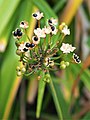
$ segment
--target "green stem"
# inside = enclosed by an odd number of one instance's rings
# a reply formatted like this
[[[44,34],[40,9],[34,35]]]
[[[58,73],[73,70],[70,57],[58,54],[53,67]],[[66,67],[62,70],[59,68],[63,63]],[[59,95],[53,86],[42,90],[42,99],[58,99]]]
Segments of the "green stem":
[[[53,83],[51,78],[50,82],[50,86],[52,90],[53,99],[54,99],[56,107],[58,114],[60,120],[63,120],[62,112],[61,109],[57,96]]]
[[[38,28],[40,28],[40,20],[38,20]]]
[[[24,28],[25,32],[25,33],[29,41],[31,42],[31,41],[28,35],[27,34],[27,30],[25,29]]]

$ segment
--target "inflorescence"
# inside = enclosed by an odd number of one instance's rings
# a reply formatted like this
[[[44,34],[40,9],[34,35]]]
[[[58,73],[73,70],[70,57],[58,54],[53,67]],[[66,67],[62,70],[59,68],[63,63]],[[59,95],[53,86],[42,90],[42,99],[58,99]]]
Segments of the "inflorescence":
[[[63,43],[64,38],[66,35],[70,35],[70,29],[68,29],[68,27],[65,23],[61,23],[58,27],[58,20],[53,18],[47,19],[47,25],[45,25],[42,29],[40,26],[40,22],[43,17],[44,17],[43,13],[42,13],[38,11],[38,12],[32,14],[32,17],[37,20],[38,27],[35,29],[34,29],[32,38],[29,37],[27,33],[28,32],[27,30],[29,26],[27,21],[21,21],[20,24],[20,28],[18,28],[14,31],[12,32],[13,36],[15,39],[15,43],[17,48],[16,53],[16,54],[20,56],[20,62],[22,63],[22,67],[17,66],[16,71],[17,71],[17,75],[19,76],[23,74],[25,75],[29,75],[36,72],[39,73],[40,69],[41,70],[46,73],[47,73],[52,70],[54,71],[57,68],[64,69],[69,66],[70,63],[81,63],[81,61],[78,56],[74,53],[73,53],[76,48],[77,47],[73,47],[71,44],[65,43]],[[68,59],[68,61],[64,59],[64,56],[68,56],[68,54],[71,54],[72,57]],[[56,42],[54,42],[54,36],[56,36],[57,34],[58,38]],[[23,36],[25,36],[27,37],[26,40],[22,40]]]

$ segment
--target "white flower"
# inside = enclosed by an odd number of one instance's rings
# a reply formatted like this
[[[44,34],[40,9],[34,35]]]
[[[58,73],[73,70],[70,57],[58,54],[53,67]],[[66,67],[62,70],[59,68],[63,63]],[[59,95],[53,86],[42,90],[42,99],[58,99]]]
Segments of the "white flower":
[[[44,18],[43,13],[40,13],[39,11],[37,12],[32,14],[32,15],[35,19],[40,20],[43,16]]]
[[[76,47],[72,47],[72,45],[70,45],[67,43],[68,44],[62,43],[62,45],[60,49],[62,51],[64,52],[62,53],[67,53],[65,54],[72,52],[76,49]]]
[[[45,31],[42,29],[38,28],[34,30],[35,35],[40,38],[41,36],[41,38],[45,38],[46,36]]]
[[[33,36],[32,38],[33,42],[35,45],[39,44],[40,40],[40,38],[36,36]]]
[[[64,26],[61,32],[65,35],[70,35],[70,28],[69,30],[67,25],[65,25],[65,28]]]
[[[51,18],[48,20],[48,24],[51,25],[57,25],[58,24],[58,20],[53,18]]]
[[[27,52],[28,50],[28,48],[26,46],[26,41],[25,43],[21,43],[19,47],[18,46],[18,50],[20,50],[22,52]]]
[[[28,24],[28,22],[26,21],[21,21],[20,23],[20,27],[25,29],[29,27]]]
[[[55,35],[57,34],[58,30],[58,28],[57,30],[55,26],[51,26],[51,31],[52,29],[51,33]]]
[[[52,31],[50,26],[46,27],[46,26],[42,29],[45,33],[46,34],[50,34],[51,32]]]

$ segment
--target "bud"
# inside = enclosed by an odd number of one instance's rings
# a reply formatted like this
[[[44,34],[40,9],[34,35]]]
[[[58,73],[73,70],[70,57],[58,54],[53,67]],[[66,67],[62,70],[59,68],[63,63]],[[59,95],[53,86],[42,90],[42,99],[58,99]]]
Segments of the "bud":
[[[21,76],[22,75],[21,71],[18,71],[17,74],[17,76]]]
[[[46,82],[49,83],[50,81],[50,79],[47,79]]]
[[[26,69],[24,66],[21,70],[22,74],[23,73],[27,70]]]
[[[20,69],[19,65],[18,67],[17,65],[16,70],[19,71]]]
[[[61,61],[60,64],[61,65],[65,64],[65,61]]]
[[[66,24],[63,22],[59,25],[59,28],[62,32],[63,26],[64,28]]]
[[[65,63],[64,65],[63,63],[60,67],[61,69],[65,69],[66,67]]]
[[[20,56],[22,53],[20,50],[16,50],[16,54]]]
[[[65,64],[68,68],[69,65],[69,62],[65,62]]]

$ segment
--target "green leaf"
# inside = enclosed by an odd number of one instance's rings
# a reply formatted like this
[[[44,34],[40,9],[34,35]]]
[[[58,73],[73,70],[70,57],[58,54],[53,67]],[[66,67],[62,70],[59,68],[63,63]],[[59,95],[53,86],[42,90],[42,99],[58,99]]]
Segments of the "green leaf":
[[[60,120],[63,120],[63,117],[60,103],[58,97],[54,84],[51,78],[49,85],[50,85],[50,87],[53,98],[56,108],[58,115],[58,116]]]
[[[0,23],[2,23],[0,26],[0,36],[1,34],[8,23],[10,19],[14,13],[16,9],[19,4],[20,0],[13,0],[15,1],[11,0],[6,0],[8,1],[3,0],[2,4],[0,6],[1,10],[0,8]]]
[[[89,112],[84,116],[85,117],[80,120],[89,120],[90,118],[90,112]]]
[[[59,0],[55,5],[53,9],[55,12],[56,14],[59,10],[60,12],[60,10],[64,5],[66,1],[67,0]]]
[[[90,89],[90,72],[87,68],[86,70],[84,70],[80,77],[84,84],[87,88],[89,91]],[[80,71],[82,67],[81,66],[77,64],[76,65],[72,64],[74,65],[70,65],[72,73],[75,77],[75,80]]]
[[[44,75],[45,77],[44,72],[41,72],[41,76],[43,77],[39,80],[38,91],[37,105],[36,113],[36,117],[39,118],[40,116],[40,115],[42,104],[44,93],[46,82],[44,82]]]
[[[18,63],[18,58],[16,54],[15,55],[16,46],[15,48],[15,43],[14,39],[11,38],[13,38],[12,35],[11,29],[10,28],[9,34],[11,34],[11,36],[9,38],[10,42],[9,40],[9,44],[5,53],[4,60],[0,70],[0,92],[1,90],[0,99],[0,119],[8,119],[9,113],[10,112],[13,101],[11,102],[10,103],[10,99],[12,99],[12,97],[15,98],[15,95],[17,94],[13,93],[14,95],[14,97],[12,96],[10,96],[13,90],[13,92],[18,92],[17,91],[20,83],[18,80],[18,84],[19,85],[15,86],[15,81],[16,83],[18,79],[15,78],[17,78],[16,75],[16,67]],[[24,0],[26,1],[23,1],[20,5],[18,9],[18,11],[14,11],[13,12],[14,15],[14,12],[17,12],[18,13],[17,17],[18,19],[12,22],[15,22],[13,23],[15,27],[16,23],[18,26],[21,20],[30,20],[30,17],[33,15],[31,14],[34,6],[33,7],[32,1]],[[5,39],[7,39],[7,35],[5,33],[6,37],[5,35]],[[28,15],[28,11],[29,13],[31,15]],[[13,1],[14,3],[16,2],[14,1]],[[2,20],[1,24],[3,22]],[[8,6],[9,8],[9,3]],[[24,5],[26,4],[27,6]],[[16,87],[17,89],[14,88]],[[7,107],[8,105],[8,109]],[[13,29],[13,26],[12,27]]]

